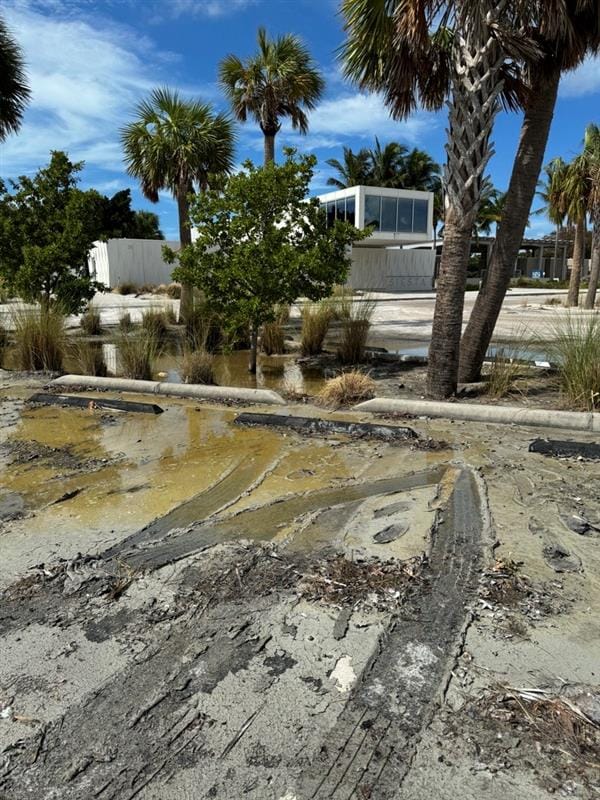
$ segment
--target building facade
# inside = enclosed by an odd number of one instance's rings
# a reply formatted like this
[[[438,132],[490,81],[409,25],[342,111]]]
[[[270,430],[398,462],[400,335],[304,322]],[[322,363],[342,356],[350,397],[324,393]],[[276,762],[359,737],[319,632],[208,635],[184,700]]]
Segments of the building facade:
[[[374,291],[430,291],[433,285],[435,262],[435,252],[431,249],[412,249],[416,245],[431,241],[433,234],[433,193],[413,190],[390,189],[382,187],[355,186],[320,195],[318,199],[327,216],[328,223],[332,225],[336,219],[348,221],[360,230],[371,228],[371,236],[353,246],[351,255],[352,265],[348,283],[352,288]]]
[[[162,255],[162,249],[165,244],[176,251],[180,246],[178,241],[130,239],[121,238],[95,242],[88,256],[88,264],[91,277],[108,288],[114,288],[127,282],[139,286],[152,284],[157,285],[170,283],[173,266],[165,262]]]

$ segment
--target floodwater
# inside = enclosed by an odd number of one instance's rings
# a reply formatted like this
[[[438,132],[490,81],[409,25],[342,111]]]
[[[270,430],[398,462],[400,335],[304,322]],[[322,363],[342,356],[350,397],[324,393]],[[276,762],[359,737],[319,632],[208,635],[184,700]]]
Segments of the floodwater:
[[[161,415],[104,412],[97,409],[20,406],[13,427],[5,432],[0,449],[0,512],[25,511],[26,517],[11,522],[27,536],[69,538],[85,543],[86,533],[97,542],[100,534],[116,540],[144,529],[142,538],[163,539],[169,531],[216,517],[224,519],[210,534],[219,539],[245,538],[284,541],[294,539],[294,546],[311,547],[336,538],[342,530],[356,547],[370,528],[356,516],[365,500],[402,493],[411,508],[412,530],[420,545],[431,522],[430,503],[445,468],[439,470],[449,452],[414,451],[377,442],[352,441],[342,436],[314,439],[267,428],[247,428],[233,424],[237,411],[189,404],[169,398]],[[405,477],[416,471],[423,474],[414,483]]]

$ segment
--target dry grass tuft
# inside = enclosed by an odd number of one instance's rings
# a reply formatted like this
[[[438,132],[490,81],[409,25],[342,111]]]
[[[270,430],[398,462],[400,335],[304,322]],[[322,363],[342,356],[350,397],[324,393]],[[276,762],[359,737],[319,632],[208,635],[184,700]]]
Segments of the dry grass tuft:
[[[165,312],[159,309],[149,309],[142,314],[142,327],[146,334],[154,340],[158,346],[162,345],[166,340],[168,331],[167,327],[168,321]]]
[[[350,371],[340,375],[327,381],[318,396],[323,404],[333,407],[351,404],[372,398],[375,393],[376,384],[370,376],[358,371]]]
[[[274,310],[275,312],[275,320],[263,325],[260,339],[261,349],[266,355],[285,354],[285,347],[284,326],[289,321],[290,311],[289,306],[276,306]]]
[[[138,293],[138,289],[137,285],[131,282],[125,282],[115,287],[113,291],[118,294],[123,295],[134,295]]]
[[[375,309],[375,301],[366,296],[355,301],[350,293],[340,294],[337,303],[337,313],[342,322],[342,334],[338,349],[338,357],[342,364],[349,365],[358,364],[363,361],[365,348],[373,314]]]
[[[214,371],[214,356],[205,350],[198,350],[185,352],[181,363],[181,373],[185,383],[194,384],[214,385],[216,383]]]
[[[118,325],[121,332],[126,333],[133,331],[134,325],[129,312],[124,312],[119,319]]]

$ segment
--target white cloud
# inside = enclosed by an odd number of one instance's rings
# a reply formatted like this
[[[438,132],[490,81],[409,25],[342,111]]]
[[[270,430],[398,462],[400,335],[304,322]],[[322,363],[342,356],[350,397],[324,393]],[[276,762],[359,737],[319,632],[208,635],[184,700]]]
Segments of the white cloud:
[[[122,154],[119,142],[119,129],[131,116],[137,102],[154,86],[166,83],[179,56],[159,49],[153,42],[132,29],[115,23],[109,19],[79,10],[75,16],[72,8],[59,1],[38,3],[33,0],[12,0],[3,7],[3,15],[24,51],[32,94],[32,98],[19,135],[9,137],[0,150],[0,171],[2,175],[14,175],[34,171],[48,160],[50,149],[65,149],[73,160],[85,160],[89,166],[123,172]],[[216,88],[211,85],[183,89],[181,93],[199,95],[206,99],[214,97]]]
[[[311,113],[309,122],[310,130],[310,147],[337,147],[349,138],[359,138],[371,143],[376,135],[382,141],[390,139],[405,141],[411,144],[419,144],[425,134],[438,124],[437,115],[427,112],[421,111],[402,121],[392,119],[380,96],[376,94],[346,93],[324,101]],[[285,131],[287,141],[296,135],[287,127]],[[317,145],[311,140],[318,140]]]
[[[600,92],[600,56],[593,57],[590,54],[578,68],[565,74],[561,80],[560,89],[560,97],[577,97]]]
[[[185,15],[205,16],[215,18],[236,13],[256,3],[256,0],[170,0],[168,6],[167,13],[171,16],[177,17]]]

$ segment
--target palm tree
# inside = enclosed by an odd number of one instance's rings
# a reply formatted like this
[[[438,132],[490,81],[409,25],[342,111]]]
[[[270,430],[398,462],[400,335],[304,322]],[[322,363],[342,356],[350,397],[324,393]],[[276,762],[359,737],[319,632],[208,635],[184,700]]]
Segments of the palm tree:
[[[343,161],[341,162],[337,159],[329,159],[325,162],[331,167],[337,171],[338,177],[331,176],[327,180],[327,185],[333,186],[339,189],[360,185],[368,185],[371,180],[370,152],[364,148],[355,153],[351,148],[344,146],[343,151]]]
[[[441,188],[440,167],[431,157],[428,153],[418,148],[413,148],[410,152],[405,155],[402,165],[402,174],[400,180],[401,185],[397,188],[402,188],[436,192]]]
[[[406,155],[408,151],[407,147],[397,142],[390,142],[382,147],[378,138],[376,136],[375,141],[375,147],[369,151],[369,156],[371,168],[370,173],[371,185],[390,188],[397,188],[404,166]]]
[[[4,21],[0,17],[0,142],[4,141],[10,133],[16,133],[20,127],[24,111],[30,96],[21,48],[12,37]]]
[[[238,120],[245,122],[250,115],[259,124],[264,136],[264,164],[274,161],[275,153],[275,137],[281,127],[282,118],[289,118],[293,128],[303,134],[308,132],[307,111],[313,110],[324,92],[324,80],[309,52],[298,37],[288,34],[272,39],[268,38],[266,30],[261,27],[258,31],[258,53],[244,61],[231,53],[219,65],[219,81],[232,106],[233,113]]]
[[[543,58],[531,66],[525,65],[524,114],[519,142],[507,194],[502,222],[497,231],[495,244],[488,267],[485,285],[478,294],[461,342],[459,378],[463,383],[477,380],[510,282],[527,223],[527,217],[533,201],[551,126],[561,74],[579,65],[588,53],[597,52],[600,42],[600,17],[597,0],[567,0],[562,4],[547,5],[546,12],[533,26],[532,33],[543,51]]]
[[[588,289],[583,308],[590,310],[594,308],[600,277],[600,126],[591,123],[586,129],[584,143],[583,158],[585,162],[585,170],[588,180],[588,209],[590,214],[592,226],[592,241],[590,271]]]
[[[348,37],[343,50],[346,74],[367,89],[381,91],[395,116],[402,117],[410,113],[419,101],[426,107],[439,108],[448,95],[449,119],[444,180],[446,196],[445,230],[429,358],[427,389],[429,395],[439,398],[454,394],[457,384],[465,286],[473,229],[480,201],[485,169],[492,154],[491,136],[503,89],[514,106],[514,92],[510,92],[512,75],[507,56],[533,55],[538,51],[522,31],[537,5],[517,0],[412,0],[392,0],[374,3],[369,0],[344,0],[342,5]]]
[[[150,97],[139,104],[136,111],[137,118],[120,130],[128,174],[140,180],[143,193],[151,202],[158,202],[160,190],[170,190],[177,202],[181,248],[191,244],[191,231],[189,219],[189,197],[197,189],[206,189],[212,176],[230,172],[233,166],[234,145],[235,141],[232,121],[227,115],[214,113],[210,105],[197,101],[184,101],[175,90],[159,88],[152,91]],[[192,287],[183,284],[180,311],[180,321],[187,321],[193,308]]]
[[[476,238],[482,235],[489,236],[493,224],[497,224],[501,221],[504,209],[506,194],[495,188],[490,181],[487,181],[482,189],[481,201],[478,210],[475,225],[475,234]]]
[[[567,303],[569,307],[578,306],[581,277],[585,255],[586,221],[589,190],[589,183],[586,171],[585,158],[581,154],[567,165],[563,190],[567,217],[575,229],[575,235],[573,249],[573,264],[570,276]]]
[[[567,175],[567,165],[562,158],[556,157],[545,168],[545,179],[540,181],[538,195],[543,202],[543,206],[535,213],[544,213],[555,227],[554,264],[553,273],[556,273],[556,267],[558,259],[558,250],[560,237],[567,215],[567,203],[565,195],[565,187]]]

